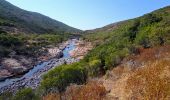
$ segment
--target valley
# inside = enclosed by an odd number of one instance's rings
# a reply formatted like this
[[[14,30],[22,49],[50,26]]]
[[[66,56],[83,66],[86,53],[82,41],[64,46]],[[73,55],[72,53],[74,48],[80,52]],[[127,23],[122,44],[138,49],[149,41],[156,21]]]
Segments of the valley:
[[[113,23],[96,29],[88,30],[80,30],[53,19],[47,16],[34,12],[27,11],[13,5],[5,0],[0,0],[0,100],[169,100],[170,96],[170,27],[170,6],[167,6],[135,18]]]
[[[82,49],[82,47],[83,41],[79,41],[78,39],[72,39],[60,44],[58,48],[57,46],[57,50],[53,49],[53,53],[56,53],[54,57],[50,59],[45,59],[47,60],[42,61],[27,72],[24,73],[24,75],[17,76],[15,77],[7,78],[3,81],[0,82],[0,93],[2,93],[6,91],[15,92],[20,88],[24,88],[31,87],[32,89],[36,89],[40,84],[41,78],[43,74],[47,73],[47,72],[55,67],[59,66],[63,64],[70,64],[76,62],[77,62],[81,59],[80,58],[82,59],[82,56],[86,54],[81,54],[81,56],[78,56],[74,54],[71,54],[72,51],[73,53],[76,48],[79,49],[80,47],[79,48],[80,44]],[[77,51],[77,53],[81,53],[81,51]],[[56,55],[63,55],[59,57],[57,56]],[[84,52],[88,52],[87,50],[84,50]],[[62,51],[60,52],[55,52],[57,51]],[[84,48],[88,48],[86,47],[84,46]],[[18,77],[20,78],[17,78]]]

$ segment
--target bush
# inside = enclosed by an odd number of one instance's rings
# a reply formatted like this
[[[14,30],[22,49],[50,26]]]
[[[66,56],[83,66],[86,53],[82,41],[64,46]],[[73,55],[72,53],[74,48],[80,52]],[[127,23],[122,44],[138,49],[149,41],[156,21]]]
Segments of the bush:
[[[141,27],[150,25],[156,23],[160,22],[162,19],[159,15],[159,17],[156,15],[151,13],[149,14],[148,14],[142,17],[141,20]]]
[[[0,100],[11,100],[13,95],[11,92],[6,92],[0,95]]]
[[[63,65],[54,69],[55,70],[52,70],[45,75],[44,75],[42,83],[41,81],[40,91],[41,89],[43,93],[53,92],[57,92],[57,91],[61,92],[64,91],[67,86],[71,84],[70,83],[82,84],[86,82],[86,73],[84,68],[80,67],[78,63],[74,63],[76,64],[67,65]]]
[[[88,72],[88,75],[91,76],[96,76],[96,77],[101,74],[102,68],[102,64],[100,60],[94,60],[89,62],[89,67],[87,68]]]
[[[0,45],[9,47],[12,46],[18,46],[22,44],[22,41],[18,38],[14,36],[6,34],[0,34]]]
[[[31,88],[27,88],[23,89],[17,92],[15,96],[14,96],[12,100],[40,100],[40,98],[35,94]]]

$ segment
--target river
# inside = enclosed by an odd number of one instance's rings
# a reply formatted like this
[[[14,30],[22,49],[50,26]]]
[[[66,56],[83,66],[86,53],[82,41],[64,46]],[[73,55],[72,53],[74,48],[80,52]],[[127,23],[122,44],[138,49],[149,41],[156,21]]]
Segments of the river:
[[[11,92],[18,90],[20,88],[26,87],[30,87],[34,89],[38,87],[40,83],[41,79],[41,76],[45,73],[49,71],[51,69],[57,66],[61,65],[65,63],[71,63],[76,62],[79,60],[70,57],[70,56],[69,52],[74,49],[75,49],[75,41],[77,40],[73,39],[71,40],[69,40],[67,46],[64,48],[63,53],[63,57],[59,59],[57,59],[55,58],[45,62],[43,62],[33,67],[33,69],[32,69],[24,75],[18,78],[14,77],[16,78],[5,79],[7,80],[0,82],[0,93],[2,93],[6,91],[13,91]]]

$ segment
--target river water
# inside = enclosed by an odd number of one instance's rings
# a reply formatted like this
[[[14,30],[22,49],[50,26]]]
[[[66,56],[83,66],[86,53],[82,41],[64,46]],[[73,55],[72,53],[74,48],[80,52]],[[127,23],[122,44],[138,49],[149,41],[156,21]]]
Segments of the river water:
[[[7,89],[10,89],[12,86],[9,85],[13,84],[13,89],[14,88],[16,87],[14,86],[17,86],[24,83],[24,84],[26,84],[26,82],[27,81],[31,83],[30,81],[34,81],[34,79],[35,76],[37,79],[35,79],[36,80],[40,81],[40,78],[37,78],[38,77],[42,76],[41,75],[49,70],[55,66],[58,66],[64,64],[62,63],[66,61],[64,60],[71,61],[75,59],[71,58],[69,52],[74,49],[75,49],[75,41],[77,40],[72,39],[74,40],[70,40],[68,44],[63,51],[63,57],[59,59],[52,59],[48,61],[44,62],[41,63],[33,67],[35,68],[32,69],[24,75],[22,77],[16,78],[17,77],[13,78],[7,79],[4,81],[0,82],[0,86],[1,90],[2,88],[6,88],[3,91]],[[37,82],[38,83],[34,82],[36,83],[32,83],[33,84],[40,84]],[[14,84],[16,83],[18,82],[18,85],[16,85]],[[26,79],[25,83],[24,82],[24,79],[25,81]],[[1,91],[0,91],[1,93],[3,92]],[[31,78],[33,79],[30,79]],[[28,80],[29,79],[31,80]],[[28,86],[29,88],[29,85]]]

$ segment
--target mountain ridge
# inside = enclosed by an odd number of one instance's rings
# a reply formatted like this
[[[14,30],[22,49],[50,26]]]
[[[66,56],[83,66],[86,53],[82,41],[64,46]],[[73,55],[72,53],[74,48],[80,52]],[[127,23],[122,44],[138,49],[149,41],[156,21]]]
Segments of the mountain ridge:
[[[15,6],[12,4],[4,0],[0,0],[0,26],[1,30],[17,33],[17,32],[28,33],[43,33],[60,32],[80,32],[80,30],[67,25],[59,21],[57,21],[49,17],[36,12],[33,12],[27,11]]]
[[[133,18],[128,19],[120,21],[115,22],[105,25],[102,27],[97,28],[89,30],[84,31],[87,33],[92,33],[106,31],[110,31],[114,30],[115,27],[130,20],[137,19],[142,17],[148,14],[159,12],[161,11],[159,10],[169,9],[170,8],[170,4],[169,6],[163,7],[152,11],[145,14],[144,15]]]

